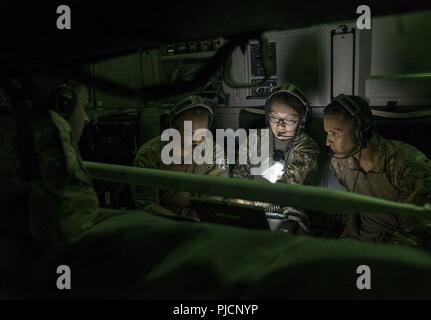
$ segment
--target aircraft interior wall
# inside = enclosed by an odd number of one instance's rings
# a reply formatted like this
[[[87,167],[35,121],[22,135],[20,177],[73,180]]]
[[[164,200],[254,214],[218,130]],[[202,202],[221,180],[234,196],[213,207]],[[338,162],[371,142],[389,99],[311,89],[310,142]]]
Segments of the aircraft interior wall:
[[[232,88],[224,80],[221,72],[215,75],[208,85],[198,93],[210,98],[216,106],[214,127],[223,129],[256,126],[244,113],[245,108],[260,108],[264,105],[265,97],[276,86],[287,82],[295,84],[305,92],[313,109],[313,116],[308,131],[320,145],[322,151],[321,169],[316,180],[317,185],[341,188],[330,170],[326,155],[325,142],[322,119],[322,111],[332,98],[341,93],[358,95],[368,99],[376,110],[389,112],[422,110],[431,104],[429,89],[431,82],[431,45],[427,39],[431,31],[431,11],[373,18],[371,30],[358,30],[353,21],[344,21],[307,28],[283,31],[273,31],[265,34],[269,41],[273,66],[272,74],[265,84],[252,88]],[[166,125],[166,116],[178,97],[152,101],[134,98],[126,98],[95,90],[92,95],[93,100],[90,112],[95,124],[89,127],[82,143],[83,159],[120,164],[130,165],[139,146],[159,134]],[[206,50],[187,52],[185,43],[140,52],[95,64],[90,67],[94,75],[134,88],[189,80],[222,43],[222,38],[205,42]],[[429,135],[430,117],[423,118],[391,119],[391,113],[376,118],[377,131],[392,139],[403,140],[414,145],[430,156],[431,152],[425,137]],[[251,83],[264,79],[258,40],[252,40],[245,48],[244,52],[239,48],[232,54],[232,67],[230,71],[232,78],[237,84]],[[262,117],[257,126],[263,126]],[[188,43],[187,50],[194,50]]]
[[[320,25],[308,28],[283,31],[275,31],[266,33],[270,42],[275,43],[276,57],[276,72],[271,78],[271,83],[254,90],[262,93],[279,83],[292,82],[304,90],[313,106],[325,106],[330,100],[331,96],[341,92],[353,92],[362,96],[383,104],[383,100],[398,99],[400,104],[411,105],[429,103],[423,89],[428,82],[431,66],[430,43],[426,40],[431,30],[431,11],[393,16],[373,18],[372,31],[356,30],[354,37],[350,32],[355,25],[351,20],[329,25]],[[99,63],[92,66],[95,75],[135,88],[178,80],[178,73],[192,73],[199,63],[204,63],[205,58],[181,56],[176,58],[167,56],[166,47],[137,53]],[[247,47],[244,54],[238,48],[233,55],[232,74],[234,79],[242,83],[259,79],[263,76],[253,74],[251,56],[254,47],[259,45],[253,40]],[[250,88],[240,89],[231,88],[224,83],[223,89],[229,96],[227,103],[230,107],[243,107],[262,106],[262,101]],[[96,91],[94,106],[109,108],[126,108],[147,107],[143,101],[122,98]],[[331,93],[331,68],[334,73],[333,84],[334,88]],[[416,88],[415,100],[412,97],[411,86]],[[333,36],[333,43],[331,51],[331,32],[335,32]],[[189,59],[195,59],[197,63],[189,63]],[[331,67],[331,54],[334,60]]]

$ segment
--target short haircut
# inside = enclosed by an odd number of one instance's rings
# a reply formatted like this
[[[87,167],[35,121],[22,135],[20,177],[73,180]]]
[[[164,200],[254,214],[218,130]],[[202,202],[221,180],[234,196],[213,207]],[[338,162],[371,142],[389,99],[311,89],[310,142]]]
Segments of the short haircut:
[[[371,108],[370,108],[369,104],[366,100],[359,96],[353,96],[349,95],[348,98],[354,102],[356,106],[353,110],[357,110],[358,114],[353,115],[343,106],[335,99],[323,110],[324,116],[331,115],[342,115],[343,119],[349,122],[353,125],[357,124],[357,117],[369,121],[371,126],[373,125]]]
[[[347,109],[338,103],[339,102],[334,101],[328,105],[324,108],[323,112],[324,116],[334,116],[338,115],[351,124],[355,124],[355,118],[346,110]]]
[[[268,115],[271,111],[272,106],[276,103],[278,103],[286,105],[292,108],[297,112],[301,114],[304,108],[303,104],[299,99],[292,95],[286,92],[281,92],[277,94],[276,94],[270,98],[266,104],[265,109],[266,114]]]
[[[181,120],[179,120],[187,114],[192,117],[203,118],[207,118],[208,120],[208,125],[210,128],[211,124],[211,115],[208,110],[202,107],[196,107],[194,108],[185,110],[174,117],[172,123],[171,121],[171,126],[172,126],[178,129],[179,124],[180,126]]]
[[[207,109],[206,109],[202,107],[197,107],[189,109],[188,109],[182,112],[175,116],[175,119],[179,118],[183,116],[188,113],[189,114],[193,115],[191,116],[202,117],[207,117],[209,118],[211,116]]]

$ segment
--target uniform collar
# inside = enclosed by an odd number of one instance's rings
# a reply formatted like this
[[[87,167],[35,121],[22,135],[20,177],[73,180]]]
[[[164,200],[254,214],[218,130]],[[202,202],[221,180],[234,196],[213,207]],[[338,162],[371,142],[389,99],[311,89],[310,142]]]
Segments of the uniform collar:
[[[273,148],[273,145],[275,141],[275,137],[270,127],[269,128],[269,136],[271,148]],[[303,132],[298,132],[294,138],[293,138],[294,140],[292,146],[298,143],[299,140],[300,142],[302,135],[303,137]],[[288,140],[287,139],[286,144],[290,144],[288,143],[292,140]]]
[[[387,147],[387,143],[386,139],[385,139],[380,136],[376,134],[373,138],[373,142],[377,145],[377,151],[376,160],[373,169],[369,172],[376,173],[380,173],[384,172],[386,168],[387,150],[386,145]],[[358,170],[358,166],[356,158],[352,156],[345,160],[347,163],[347,167],[352,170]]]

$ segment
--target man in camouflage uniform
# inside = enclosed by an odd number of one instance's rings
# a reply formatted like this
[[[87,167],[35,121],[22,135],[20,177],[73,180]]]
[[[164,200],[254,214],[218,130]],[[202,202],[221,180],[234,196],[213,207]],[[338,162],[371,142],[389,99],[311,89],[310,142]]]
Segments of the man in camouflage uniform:
[[[316,142],[304,132],[305,126],[311,112],[304,94],[297,88],[290,84],[286,84],[274,91],[267,100],[265,106],[266,120],[270,127],[269,134],[269,159],[262,159],[262,165],[274,168],[279,162],[281,170],[273,176],[265,175],[251,175],[252,164],[236,164],[233,170],[233,177],[237,177],[261,180],[267,180],[272,182],[296,184],[304,184],[309,183],[311,178],[317,172],[319,157],[319,148]],[[262,145],[260,131],[256,141],[258,151]],[[263,205],[272,209],[280,210],[278,207],[266,204],[256,203],[254,204]]]
[[[18,112],[12,108],[10,101],[4,97],[2,107],[1,127],[5,134],[2,134],[2,154],[3,164],[0,168],[2,198],[10,200],[2,203],[2,210],[11,216],[10,224],[16,233],[29,235],[37,238],[56,242],[73,239],[93,224],[99,213],[98,200],[90,179],[82,163],[77,144],[88,119],[85,108],[88,102],[88,93],[85,87],[74,82],[57,82],[52,79],[38,78],[32,79],[37,95],[33,100],[33,110],[37,104],[45,106],[38,116],[31,115],[30,109],[24,120],[15,121]],[[20,122],[25,120],[30,124],[27,130],[31,130],[31,141],[20,140]],[[25,175],[25,159],[33,159],[34,171]],[[34,150],[25,150],[22,157],[18,157],[20,146],[29,144],[34,146]],[[1,223],[3,227],[10,223]],[[9,198],[8,193],[15,196]],[[19,224],[17,219],[21,219]]]
[[[308,102],[300,90],[292,85],[284,85],[273,92],[266,102],[265,109],[267,122],[270,126],[269,135],[269,159],[263,159],[262,162],[269,161],[270,166],[276,161],[284,163],[284,169],[282,174],[276,178],[276,182],[299,184],[304,184],[309,181],[313,174],[317,171],[319,154],[319,148],[316,142],[309,136],[303,132],[307,119],[310,115],[304,116],[304,113],[309,112]],[[251,175],[251,164],[244,165],[239,164],[234,167],[233,174],[234,177],[243,177],[255,179],[263,179],[266,177],[254,176]],[[257,139],[257,150],[260,150],[261,143],[260,138],[262,136],[258,132]]]
[[[61,200],[62,204],[60,214],[60,223],[64,234],[66,238],[70,238],[80,235],[82,231],[92,226],[95,222],[99,214],[99,204],[98,199],[93,187],[92,181],[82,162],[78,146],[78,143],[82,135],[85,126],[89,121],[86,111],[86,107],[89,101],[88,90],[84,85],[71,81],[66,81],[59,85],[66,89],[66,93],[60,91],[54,99],[62,99],[62,95],[68,95],[68,91],[76,93],[73,110],[65,114],[60,102],[49,102],[51,120],[58,129],[66,163],[67,175],[67,183],[64,189],[59,191],[57,195]],[[58,84],[54,91],[58,90]]]
[[[402,142],[385,139],[372,131],[372,115],[371,110],[367,102],[359,97],[340,95],[324,109],[324,127],[327,134],[326,144],[331,150],[333,155],[331,163],[337,178],[347,191],[381,198],[394,201],[419,205],[424,205],[431,202],[431,161],[421,152],[411,145]],[[364,213],[357,215],[349,215],[347,225],[341,236],[343,238],[350,238],[369,241],[400,243],[416,245],[424,241],[425,228],[424,223],[413,217],[398,216],[394,214],[373,214]]]
[[[222,164],[216,164],[216,159],[223,156],[222,151],[219,145],[215,144],[213,150],[213,159],[212,164],[198,164],[193,160],[191,164],[185,164],[186,153],[192,153],[197,146],[204,147],[200,144],[207,144],[209,150],[214,143],[203,137],[201,140],[193,140],[191,148],[185,147],[185,140],[187,139],[184,133],[185,122],[191,122],[193,135],[198,129],[209,129],[213,116],[213,112],[211,108],[203,98],[196,96],[190,96],[176,105],[170,116],[171,127],[176,128],[181,134],[182,140],[180,160],[181,158],[181,164],[165,164],[162,160],[162,149],[167,146],[168,142],[162,141],[161,135],[149,141],[142,146],[137,153],[134,161],[134,165],[139,167],[159,169],[198,174],[216,176],[226,176],[227,172]],[[167,190],[162,190],[153,187],[139,186],[133,186],[132,188],[137,209],[157,214],[173,216],[179,216],[196,220],[196,212],[191,208],[190,199],[191,194],[186,192]]]

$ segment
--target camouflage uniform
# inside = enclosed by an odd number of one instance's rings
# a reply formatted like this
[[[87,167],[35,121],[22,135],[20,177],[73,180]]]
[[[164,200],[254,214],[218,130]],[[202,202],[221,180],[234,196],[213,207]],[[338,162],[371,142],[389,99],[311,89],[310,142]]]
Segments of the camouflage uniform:
[[[73,142],[71,128],[67,121],[56,112],[50,111],[50,116],[52,121],[58,130],[61,143],[63,149],[66,171],[66,186],[59,190],[55,190],[55,194],[61,204],[58,213],[59,220],[63,233],[66,238],[70,238],[81,234],[82,231],[92,226],[98,218],[99,210],[99,204],[97,195],[94,190],[92,182],[88,173],[82,162],[78,146]]]
[[[352,193],[356,178],[358,176],[354,192],[362,194],[399,202],[423,205],[431,202],[431,161],[421,152],[411,145],[398,141],[388,140],[376,135],[373,139],[378,145],[376,164],[372,171],[365,173],[358,169],[356,160],[352,157],[345,159],[332,159],[332,166],[339,181],[348,191]],[[360,217],[359,240],[411,244],[415,245],[419,243],[425,220],[421,223],[415,218],[386,214],[372,214],[362,213]]]
[[[214,176],[227,176],[227,170],[225,170],[224,165],[217,165],[214,159],[213,164],[204,164],[200,165],[194,164],[176,164],[166,165],[162,162],[161,155],[162,149],[168,143],[161,141],[160,135],[144,144],[137,153],[134,161],[134,165],[140,167],[167,170],[180,172],[200,174]],[[168,202],[179,193],[179,191],[165,190],[160,190],[154,187],[140,186],[133,186],[132,189],[136,207],[137,209],[154,213],[159,213],[158,210],[161,207],[167,209],[176,215],[189,218],[196,219],[196,212],[192,209],[169,205]],[[214,144],[214,157],[217,157],[222,151],[219,145]]]
[[[269,147],[270,165],[273,161],[272,158],[274,147],[272,140],[275,145],[275,149],[284,151],[285,158],[284,162],[285,168],[283,175],[276,181],[278,182],[296,184],[304,184],[310,181],[313,175],[317,171],[319,158],[319,147],[315,141],[305,133],[301,133],[296,136],[290,151],[285,149],[288,143],[277,143],[277,140],[274,140],[273,135],[270,129],[269,137],[270,141]],[[258,176],[252,176],[250,170],[252,165],[248,164],[244,165],[240,164],[234,165],[233,173],[233,177],[239,178],[262,179]],[[260,140],[261,134],[258,131],[257,150],[260,150],[261,141]]]
[[[304,184],[309,183],[311,179],[318,169],[319,153],[319,147],[315,141],[305,133],[298,134],[295,138],[289,152],[288,148],[290,143],[289,141],[280,141],[274,139],[271,130],[269,130],[269,155],[270,159],[263,159],[261,163],[268,162],[271,167],[274,163],[273,158],[273,149],[283,151],[285,159],[284,162],[284,171],[282,175],[277,178],[277,182],[293,184]],[[303,211],[288,207],[282,208],[276,204],[264,203],[256,201],[244,201],[247,203],[259,206],[264,207],[266,212],[271,212],[284,213],[288,220],[292,215],[299,219],[299,224],[300,228],[297,233],[301,233],[308,232],[308,228],[310,224],[308,217]],[[233,169],[233,178],[245,178],[268,181],[259,175],[251,176],[251,164],[244,165],[236,164]],[[257,150],[260,150],[261,140],[260,132],[258,132],[257,139]]]
[[[1,210],[3,214],[0,228],[14,234],[20,234],[50,241],[61,241],[68,240],[80,235],[84,230],[91,226],[97,217],[99,208],[97,197],[93,189],[92,184],[82,163],[77,146],[72,141],[70,125],[58,114],[51,111],[39,117],[31,117],[30,121],[37,162],[35,166],[37,174],[32,178],[25,177],[18,153],[18,145],[26,142],[17,141],[17,130],[14,116],[10,104],[2,102],[1,109],[0,123],[2,132],[1,139],[0,157],[2,161],[0,168],[0,176]]]

